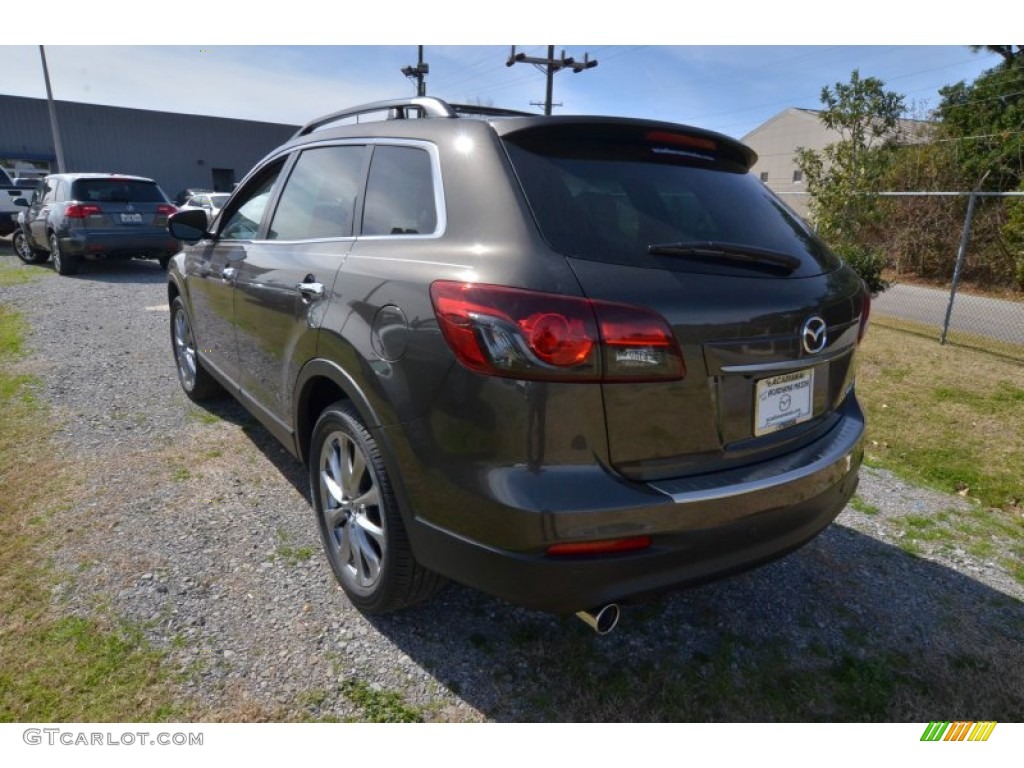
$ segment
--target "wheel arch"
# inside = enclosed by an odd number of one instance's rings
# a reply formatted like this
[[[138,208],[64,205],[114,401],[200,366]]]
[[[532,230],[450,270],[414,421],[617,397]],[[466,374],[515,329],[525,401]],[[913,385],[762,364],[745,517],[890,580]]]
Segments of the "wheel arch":
[[[303,367],[296,382],[294,404],[294,418],[296,451],[300,460],[308,465],[310,443],[315,424],[320,413],[330,404],[339,400],[349,401],[355,407],[367,428],[372,429],[381,423],[378,413],[357,383],[345,370],[335,363],[324,359],[314,359]]]

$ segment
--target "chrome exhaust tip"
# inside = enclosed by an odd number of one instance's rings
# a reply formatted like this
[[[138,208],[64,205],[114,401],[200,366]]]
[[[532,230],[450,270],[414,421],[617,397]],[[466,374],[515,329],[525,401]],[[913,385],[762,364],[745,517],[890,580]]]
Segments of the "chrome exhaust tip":
[[[611,603],[599,608],[577,612],[576,616],[589,626],[599,635],[606,635],[615,629],[619,621],[620,615],[620,609],[617,604]]]

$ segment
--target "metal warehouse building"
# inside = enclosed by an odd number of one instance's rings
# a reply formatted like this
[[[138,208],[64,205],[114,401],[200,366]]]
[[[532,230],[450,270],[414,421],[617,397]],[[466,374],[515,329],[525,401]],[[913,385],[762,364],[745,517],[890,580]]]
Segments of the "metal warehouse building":
[[[170,197],[191,186],[229,192],[259,159],[289,138],[297,130],[297,126],[215,117],[56,101],[55,105],[67,172],[111,172],[139,175],[154,178]],[[0,95],[0,165],[17,168],[29,163],[56,172],[57,165],[46,99]]]

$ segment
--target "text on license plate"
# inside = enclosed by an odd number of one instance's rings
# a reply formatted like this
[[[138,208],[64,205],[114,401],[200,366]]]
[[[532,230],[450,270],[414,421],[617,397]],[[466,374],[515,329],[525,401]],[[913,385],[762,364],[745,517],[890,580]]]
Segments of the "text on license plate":
[[[120,213],[120,220],[122,224],[139,224],[143,222],[143,218],[141,213]]]
[[[770,433],[809,420],[813,413],[814,369],[804,369],[759,380],[756,384],[754,434],[758,436]]]

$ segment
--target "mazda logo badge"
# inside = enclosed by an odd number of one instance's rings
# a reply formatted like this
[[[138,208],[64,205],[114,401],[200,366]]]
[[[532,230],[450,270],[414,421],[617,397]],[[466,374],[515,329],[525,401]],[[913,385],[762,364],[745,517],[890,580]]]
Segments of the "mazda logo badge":
[[[801,336],[803,349],[809,354],[815,354],[821,352],[825,347],[827,343],[827,327],[824,319],[819,316],[812,316],[804,322],[801,331]]]

